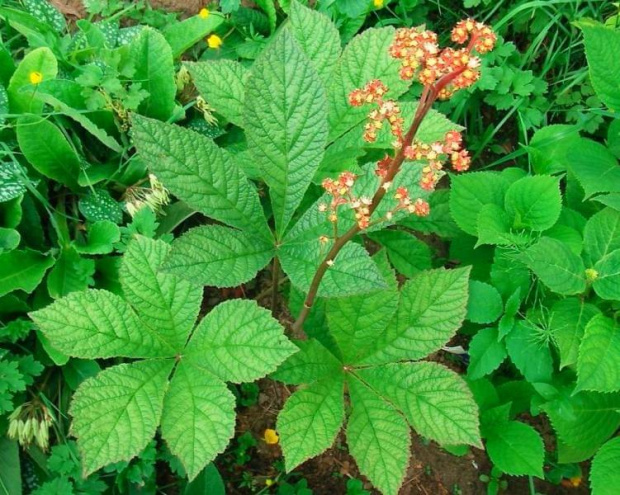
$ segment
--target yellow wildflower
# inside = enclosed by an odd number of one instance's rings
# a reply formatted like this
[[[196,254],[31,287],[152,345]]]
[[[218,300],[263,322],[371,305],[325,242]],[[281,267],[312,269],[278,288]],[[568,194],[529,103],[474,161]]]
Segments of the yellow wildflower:
[[[43,80],[43,74],[37,71],[33,71],[29,73],[29,80],[31,84],[36,85],[40,84]]]
[[[274,445],[278,443],[279,441],[279,437],[276,431],[272,429],[266,429],[264,433],[264,439],[267,444]]]
[[[384,5],[384,0],[373,0],[374,7],[378,9],[382,8]]]
[[[209,16],[209,10],[205,8],[202,8],[198,14],[200,18],[205,19]]]
[[[211,34],[207,39],[207,43],[210,49],[219,49],[222,44],[223,44],[223,40],[217,35],[215,34]]]

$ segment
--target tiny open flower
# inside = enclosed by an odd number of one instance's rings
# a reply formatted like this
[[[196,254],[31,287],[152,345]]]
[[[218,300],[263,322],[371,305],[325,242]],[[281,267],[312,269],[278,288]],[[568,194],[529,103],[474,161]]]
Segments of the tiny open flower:
[[[29,80],[31,84],[36,85],[40,84],[43,80],[43,76],[41,72],[35,71],[33,71],[29,73]]]
[[[457,152],[456,151],[452,153],[450,158],[452,165],[453,169],[460,172],[468,169],[471,163],[471,159],[467,150],[462,150]]]
[[[223,43],[223,40],[217,35],[215,34],[211,34],[207,39],[207,43],[210,49],[219,49]]]
[[[325,244],[329,242],[329,237],[323,235],[319,237],[319,241],[321,244]]]
[[[264,433],[264,439],[267,444],[272,445],[278,444],[279,440],[279,436],[275,430],[273,429],[266,429]]]
[[[326,212],[327,210],[327,205],[324,203],[320,203],[318,206],[319,213],[320,212]]]
[[[429,215],[430,211],[430,205],[425,201],[419,198],[411,205],[409,205],[413,207],[410,211],[417,216],[423,217]]]
[[[208,9],[204,8],[202,8],[199,12],[199,14],[198,14],[201,19],[205,19],[208,18],[209,14],[210,14]]]
[[[373,0],[373,4],[376,9],[379,9],[383,7],[384,5],[384,0]]]
[[[586,279],[588,283],[591,283],[598,279],[599,275],[598,271],[592,268],[589,268],[585,270]]]

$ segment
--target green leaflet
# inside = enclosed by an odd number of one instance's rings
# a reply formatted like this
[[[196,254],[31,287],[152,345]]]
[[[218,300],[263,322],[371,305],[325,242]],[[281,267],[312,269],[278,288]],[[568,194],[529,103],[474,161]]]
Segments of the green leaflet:
[[[19,447],[16,441],[10,440],[6,437],[0,438],[0,464],[4,467],[0,473],[0,485],[5,490],[8,495],[19,494],[23,493],[22,488],[21,465],[19,455]]]
[[[242,172],[232,160],[229,154],[215,145],[212,140],[192,131],[176,126],[133,115],[133,139],[142,160],[149,163],[152,170],[170,191],[192,207],[219,221],[269,240],[271,235],[261,208],[257,192]]]
[[[535,231],[543,231],[552,227],[558,220],[561,209],[561,198],[559,180],[555,177],[539,175],[525,177],[513,183],[506,192],[505,201],[505,207],[508,214],[514,219],[513,224],[515,228],[528,228]]]
[[[195,85],[199,92],[214,109],[235,125],[243,127],[243,119],[245,95],[245,86],[249,71],[237,61],[229,60],[216,60],[207,62],[186,63]]]
[[[584,190],[586,200],[597,193],[606,192],[620,192],[620,168],[617,160],[613,154],[603,145],[592,140],[581,138],[570,146],[567,152],[568,167]]]
[[[142,88],[149,92],[149,96],[140,103],[139,112],[146,116],[165,121],[170,118],[174,110],[175,104],[176,86],[174,75],[173,55],[170,47],[163,35],[152,28],[145,27],[130,45],[131,59],[135,66],[134,81],[140,81]]]
[[[48,120],[35,116],[26,116],[19,118],[17,126],[17,138],[22,152],[32,166],[43,175],[72,188],[77,188],[77,181],[81,167],[80,158],[61,130],[54,124]]]
[[[424,436],[445,445],[468,444],[481,447],[476,403],[464,380],[454,372],[436,363],[419,362],[417,363],[393,363],[378,367],[358,369],[354,372],[378,393],[391,401],[405,416],[414,429]]]
[[[224,382],[203,371],[182,362],[176,369],[165,398],[161,423],[162,435],[174,455],[178,456],[186,469],[189,479],[193,480],[211,460],[224,450],[234,433],[235,421],[235,398]]]
[[[466,319],[474,323],[483,324],[487,324],[492,323],[498,319],[502,313],[503,307],[501,295],[493,286],[476,280],[471,280],[469,284],[469,294]]]
[[[594,267],[598,274],[593,283],[593,287],[595,291],[601,298],[611,300],[620,300],[620,249],[617,249],[598,262]]]
[[[537,328],[531,323],[524,320],[519,320],[510,334],[506,338],[506,347],[509,355],[513,363],[526,379],[529,383],[546,382],[550,382],[553,371],[553,359],[548,344],[537,335]]]
[[[139,454],[153,437],[159,424],[162,412],[164,395],[167,388],[167,378],[174,364],[174,360],[152,360],[114,366],[83,382],[74,395],[70,410],[73,420],[70,431],[77,437],[85,477],[107,464],[130,459]]]
[[[599,450],[592,461],[590,473],[590,484],[593,495],[614,495],[617,487],[620,483],[620,437],[616,437],[605,443]]]
[[[344,398],[343,394],[344,378],[342,374],[337,374],[299,389],[288,399],[278,417],[276,427],[281,437],[280,442],[284,454],[286,470],[289,472],[309,458],[317,455],[332,445],[344,421]]]
[[[408,424],[404,418],[393,406],[378,395],[371,389],[355,378],[351,377],[347,379],[352,408],[347,427],[347,443],[350,451],[360,469],[382,493],[396,495],[402,483],[409,461],[411,445],[411,437]]]
[[[498,329],[494,328],[486,328],[479,331],[472,339],[469,346],[468,353],[470,357],[467,373],[470,380],[476,380],[491,373],[500,366],[507,356],[506,349],[504,343],[499,341]]]
[[[86,290],[88,286],[94,284],[93,276],[95,273],[95,261],[91,259],[82,258],[78,253],[74,247],[70,246],[62,251],[54,266],[50,271],[47,278],[47,286],[50,296],[55,299],[62,297],[72,292]]]
[[[517,421],[502,421],[486,427],[483,431],[488,454],[495,467],[499,468],[504,473],[515,476],[528,475],[543,478],[544,447],[542,438],[535,429],[528,425]]]
[[[468,297],[468,289],[469,267],[452,270],[439,269],[422,272],[411,279],[402,288],[398,310],[395,317],[385,331],[377,340],[375,352],[360,362],[367,364],[375,364],[407,359],[412,360],[424,357],[442,347],[457,331],[465,316]]]
[[[340,36],[336,27],[326,15],[304,6],[299,1],[292,1],[290,6],[289,27],[295,39],[313,65],[317,73],[327,88],[341,52],[341,46]]]
[[[120,241],[120,229],[116,224],[108,220],[102,220],[94,223],[89,226],[87,238],[85,242],[76,242],[75,247],[78,252],[82,254],[107,254],[112,252],[114,244]]]
[[[550,290],[562,295],[570,295],[582,293],[586,289],[585,267],[581,258],[572,252],[563,242],[547,237],[542,237],[538,242],[523,252],[519,257]]]
[[[11,77],[7,90],[9,101],[9,106],[11,113],[15,114],[24,113],[41,113],[44,103],[32,97],[36,92],[37,87],[30,82],[30,74],[34,72],[40,73],[43,81],[47,81],[56,77],[58,70],[58,64],[55,57],[49,48],[45,47],[41,47],[31,51],[24,57]]]
[[[579,348],[579,353],[577,363],[577,372],[578,378],[575,393],[582,390],[601,392],[614,392],[620,390],[620,328],[613,320],[599,314],[590,319],[585,328],[583,339]]]
[[[298,349],[287,340],[278,321],[271,316],[270,312],[250,300],[232,300],[220,304],[215,308],[200,322],[187,346],[184,355],[187,363],[225,380],[237,383],[251,381],[264,377]]]
[[[128,246],[119,271],[119,276],[125,299],[136,311],[144,326],[149,327],[172,348],[181,349],[186,342],[200,309],[202,297],[202,287],[190,283],[172,274],[159,272],[160,266],[170,250],[170,246],[162,241],[154,241],[142,236],[135,236]]]
[[[224,20],[224,16],[217,12],[209,12],[208,18],[204,19],[197,15],[176,23],[170,25],[163,30],[163,34],[170,46],[175,59],[179,58],[183,53],[222,24]]]
[[[339,373],[342,367],[341,362],[318,341],[314,339],[302,340],[293,342],[299,349],[299,351],[290,356],[287,360],[280,365],[276,372],[271,374],[271,377],[284,383],[296,385],[313,382]]]
[[[584,231],[584,248],[586,261],[592,265],[598,262],[617,249],[620,249],[620,212],[610,208],[606,208],[588,218]]]
[[[54,258],[32,250],[14,250],[12,251],[0,254],[0,296],[1,296],[18,289],[22,290],[28,293],[32,293],[42,280],[46,272],[54,263]]]
[[[271,260],[275,251],[272,244],[268,244],[264,240],[227,227],[215,225],[209,225],[194,228],[175,240],[171,251],[163,266],[164,270],[168,272],[191,281],[198,285],[206,285],[220,287],[234,287],[251,280]]]
[[[249,149],[258,163],[265,181],[269,186],[271,199],[278,237],[282,236],[311,181],[323,157],[327,134],[327,103],[323,88],[314,69],[287,30],[283,30],[261,54],[253,66],[246,90],[245,126]]]
[[[369,237],[383,245],[386,249],[388,258],[397,271],[405,276],[410,277],[423,270],[431,268],[431,251],[428,245],[418,239],[412,234],[405,231],[386,229],[370,234]]]

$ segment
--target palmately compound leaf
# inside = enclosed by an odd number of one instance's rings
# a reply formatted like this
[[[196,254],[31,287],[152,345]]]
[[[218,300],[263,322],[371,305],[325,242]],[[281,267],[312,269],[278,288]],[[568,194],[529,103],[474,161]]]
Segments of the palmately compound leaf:
[[[526,424],[515,421],[500,421],[483,430],[486,442],[486,448],[489,456],[495,467],[499,468],[504,473],[515,476],[528,475],[543,478],[543,465],[545,452],[542,438],[534,428]]]
[[[235,399],[225,383],[211,375],[182,361],[176,369],[165,397],[161,423],[162,435],[172,453],[180,458],[191,482],[208,463],[224,450],[234,433],[235,421]]]
[[[198,91],[215,110],[235,125],[243,127],[243,118],[245,95],[245,85],[248,74],[247,69],[237,61],[231,60],[211,60],[207,62],[188,63],[186,64]]]
[[[70,356],[87,359],[117,357],[145,357],[174,356],[176,350],[158,338],[157,334],[147,330],[130,307],[122,298],[108,291],[94,289],[86,291],[74,292],[29,315],[56,349]]]
[[[322,84],[311,64],[287,30],[283,30],[267,47],[253,65],[246,89],[245,129],[247,134],[249,150],[260,167],[263,178],[269,187],[277,233],[281,237],[300,203],[323,157],[327,134],[327,102]]]
[[[582,342],[579,348],[579,353],[577,363],[577,373],[578,377],[576,391],[583,390],[602,392],[614,392],[620,390],[620,327],[610,318],[599,314],[591,318],[586,326]]]
[[[591,464],[590,477],[590,484],[592,491],[592,495],[615,495],[617,491],[617,487],[620,486],[620,436],[610,440],[603,445],[594,457]]]
[[[221,149],[211,140],[193,131],[136,115],[132,117],[133,127],[133,139],[141,158],[161,180],[168,189],[190,206],[219,221],[270,241],[271,235],[260,202],[257,191],[225,150]]]
[[[269,311],[258,306],[255,301],[236,299],[219,304],[199,323],[184,352],[184,359],[190,364],[223,380],[237,383],[253,381],[274,371],[280,363],[299,349],[284,336],[284,330],[280,323],[272,317]]]
[[[275,250],[273,244],[241,231],[218,225],[208,225],[194,228],[176,239],[173,243],[171,252],[164,264],[163,270],[191,281],[196,284],[220,287],[235,287],[252,279],[272,258]]]
[[[348,447],[362,474],[368,477],[375,486],[387,495],[396,495],[405,475],[409,461],[411,445],[411,436],[407,422],[400,412],[364,384],[352,376],[347,380],[351,403],[351,412],[346,430]]]
[[[551,176],[540,175],[525,177],[513,183],[506,192],[505,201],[505,209],[514,219],[514,228],[528,228],[534,231],[543,231],[552,227],[558,220],[561,210],[561,197],[559,179]]]
[[[332,445],[344,421],[344,397],[343,393],[344,379],[343,375],[339,374],[324,379],[299,389],[288,399],[278,417],[277,424],[277,429],[281,437],[280,441],[285,459],[286,471],[290,471],[308,459],[321,453]]]
[[[149,360],[114,366],[83,382],[74,395],[70,410],[73,420],[71,431],[77,438],[85,477],[101,467],[114,462],[128,461],[142,451],[154,435],[160,422],[164,397],[168,384],[168,376],[174,364],[174,360]]]
[[[411,425],[419,434],[445,445],[467,444],[481,447],[478,418],[477,406],[465,381],[456,373],[441,365],[429,362],[419,362],[417,363],[396,363],[370,368],[358,369],[354,372],[381,396],[386,398],[403,413]]]
[[[125,298],[137,312],[144,326],[149,327],[172,347],[180,351],[185,344],[198,314],[202,298],[202,287],[194,285],[172,274],[160,272],[160,267],[171,247],[163,241],[149,239],[143,236],[136,236],[130,241],[119,270],[119,275]]]
[[[382,335],[377,339],[376,352],[363,360],[362,363],[371,364],[385,363],[403,359],[412,360],[420,359],[441,348],[456,332],[464,320],[468,299],[468,282],[470,267],[451,270],[440,269],[421,272],[405,284],[401,291],[399,306],[395,317]]]
[[[314,339],[295,341],[295,345],[299,348],[299,352],[293,354],[279,366],[276,372],[271,374],[271,377],[284,383],[297,385],[317,381],[329,375],[335,375],[342,369],[343,365],[333,354],[318,341]]]

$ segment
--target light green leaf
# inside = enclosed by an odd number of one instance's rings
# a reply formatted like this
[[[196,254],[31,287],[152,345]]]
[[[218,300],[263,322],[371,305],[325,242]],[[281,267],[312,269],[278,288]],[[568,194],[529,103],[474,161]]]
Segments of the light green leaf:
[[[575,393],[582,390],[601,392],[614,392],[620,390],[620,328],[613,320],[599,314],[590,319],[586,326],[583,339],[580,346],[577,364],[577,372],[578,378]]]
[[[246,68],[238,62],[233,60],[213,60],[208,62],[186,63],[197,90],[214,109],[235,125],[243,127],[243,118],[245,95],[245,85],[247,80],[248,72]]]
[[[470,267],[453,270],[438,269],[422,272],[407,282],[402,289],[398,310],[394,318],[383,335],[377,337],[376,352],[363,360],[362,363],[383,363],[402,359],[413,360],[419,359],[439,349],[455,335],[465,316],[468,297],[468,282]]]
[[[37,311],[30,313],[31,317],[56,349],[71,356],[87,359],[117,357],[155,357],[175,355],[175,349],[168,346],[159,340],[158,336],[148,331],[125,301],[116,295],[103,290],[89,290],[82,292],[74,292]]]
[[[590,472],[590,485],[592,489],[592,495],[615,495],[618,486],[620,486],[620,436],[610,440],[603,445],[592,460]]]
[[[275,251],[273,245],[266,243],[263,239],[252,236],[240,231],[217,225],[195,227],[174,241],[170,254],[162,267],[165,271],[186,279],[198,285],[206,285],[218,287],[234,287],[251,280],[271,260]]]
[[[281,237],[303,197],[323,157],[327,134],[327,103],[323,88],[314,69],[287,30],[283,30],[268,46],[253,65],[246,91],[245,125],[248,141],[248,147],[260,167],[265,181],[269,186],[277,233]]]
[[[161,423],[162,435],[172,453],[180,459],[187,472],[190,481],[194,479],[217,455],[223,451],[234,434],[235,422],[235,399],[225,383],[207,373],[181,362],[175,372],[165,397]]]
[[[493,465],[508,475],[517,476],[528,475],[543,478],[544,447],[542,438],[534,428],[526,424],[515,421],[507,421],[492,425],[484,430],[486,441],[486,448]]]
[[[140,453],[154,436],[160,421],[164,397],[168,383],[168,376],[174,364],[174,360],[152,360],[118,365],[104,370],[95,377],[85,380],[76,391],[69,411],[73,418],[71,433],[76,436],[81,457],[84,477],[104,466],[113,462],[128,461]]]
[[[387,254],[390,261],[396,270],[407,277],[411,277],[423,270],[431,268],[431,251],[428,245],[420,240],[410,233],[399,230],[382,230],[369,235],[370,238],[378,242],[386,248]]]
[[[242,172],[232,160],[229,154],[215,145],[212,140],[190,130],[134,115],[133,120],[133,139],[141,158],[150,165],[151,169],[172,192],[190,206],[217,220],[270,240],[271,236],[262,210],[257,192]]]
[[[342,371],[343,364],[328,350],[318,341],[314,339],[295,341],[294,344],[300,349],[280,365],[276,371],[270,375],[272,378],[287,384],[297,385],[310,383],[324,378],[327,376],[336,375]]]
[[[211,11],[206,19],[201,18],[198,14],[180,22],[176,22],[167,26],[163,31],[164,36],[168,42],[172,50],[173,58],[178,58],[187,50],[221,25],[224,21],[224,17],[221,13]]]
[[[612,252],[620,248],[620,212],[610,208],[606,208],[588,218],[583,232],[584,238],[584,248],[587,259],[592,265],[604,258]]]
[[[526,321],[518,321],[510,334],[506,338],[506,347],[509,355],[513,363],[526,379],[529,383],[544,382],[550,382],[553,371],[553,360],[548,345],[545,341],[537,332],[538,329],[532,324]]]
[[[523,244],[528,241],[529,236],[523,233],[512,232],[513,220],[504,209],[494,204],[486,204],[480,208],[477,220],[477,230],[478,240],[475,247],[486,244],[490,245],[513,246]]]
[[[552,227],[558,220],[561,209],[561,197],[559,183],[559,179],[549,176],[540,175],[525,177],[513,183],[506,192],[505,201],[506,212],[514,218],[513,227],[518,228],[528,228],[535,231],[543,231]]]
[[[94,284],[95,262],[91,259],[82,258],[72,246],[66,249],[63,249],[56,263],[49,273],[47,279],[47,286],[50,296],[55,299],[65,296],[71,292],[87,290],[88,286]]]
[[[17,248],[21,240],[21,235],[16,229],[0,227],[0,254],[6,251],[7,252]]]
[[[286,402],[278,417],[276,428],[280,435],[280,440],[285,460],[286,471],[289,472],[308,459],[321,453],[332,445],[344,421],[344,398],[343,391],[344,379],[342,375],[336,375],[298,389]]]
[[[502,313],[503,307],[501,295],[493,286],[476,280],[470,280],[469,287],[469,294],[466,319],[474,323],[483,324],[491,323],[497,320]]]
[[[347,441],[350,452],[356,461],[361,473],[368,477],[375,487],[379,489],[382,493],[396,495],[402,483],[409,462],[411,446],[411,437],[408,424],[403,417],[395,408],[358,380],[350,377],[347,381],[351,402],[351,414],[349,418],[347,429]]]
[[[0,171],[0,203],[6,202],[19,197],[26,191],[26,187],[21,179],[18,166],[12,162],[3,162]]]
[[[560,356],[560,369],[577,363],[579,347],[583,337],[586,326],[591,319],[598,314],[600,314],[600,310],[593,304],[586,303],[577,298],[567,298],[555,303],[552,307],[551,313],[550,328],[553,333],[554,341],[558,348]]]
[[[574,175],[579,183],[583,188],[587,199],[596,193],[607,192],[620,192],[620,167],[615,157],[606,147],[599,143],[592,140],[582,138],[571,145],[567,152],[567,158],[569,169]]]
[[[541,128],[535,132],[528,146],[529,156],[532,162],[533,171],[537,174],[552,174],[566,171],[566,155],[567,150],[571,144],[579,140],[579,126],[575,125],[550,125]]]
[[[223,380],[237,383],[253,381],[274,371],[285,359],[298,350],[284,335],[284,330],[280,323],[272,317],[269,311],[258,306],[254,301],[237,299],[224,302],[215,307],[198,325],[184,352],[186,362],[204,371],[209,372]]]
[[[336,27],[325,14],[308,8],[297,1],[293,1],[290,6],[289,23],[291,31],[297,42],[311,62],[326,87],[331,81],[331,77],[341,52],[340,36]]]
[[[484,206],[490,204],[503,208],[504,204],[504,196],[509,186],[509,182],[497,172],[474,172],[469,174],[451,176],[450,209],[452,216],[459,227],[468,234],[477,235],[477,223],[478,215]]]
[[[143,89],[149,92],[149,96],[141,102],[138,110],[141,114],[163,121],[169,119],[173,112],[175,105],[176,86],[174,75],[173,55],[169,44],[161,33],[150,27],[145,27],[130,45],[130,57],[135,69],[133,79],[140,82]]]
[[[30,293],[38,286],[46,272],[54,263],[54,259],[41,253],[30,250],[14,250],[9,252],[0,254],[0,296],[1,296],[18,289]]]
[[[472,339],[469,346],[468,352],[470,360],[467,372],[469,380],[476,380],[492,372],[498,368],[507,356],[506,349],[504,343],[498,340],[499,337],[497,328],[486,328],[479,331]]]
[[[96,255],[97,254],[110,254],[114,249],[114,244],[120,241],[120,229],[116,224],[108,220],[102,220],[94,223],[89,226],[87,232],[87,239],[83,242],[77,242],[74,244],[77,251],[82,254]]]
[[[581,258],[571,251],[563,242],[547,237],[542,237],[539,242],[530,247],[519,256],[520,260],[525,263],[544,284],[554,292],[563,295],[570,295],[582,293],[586,289],[585,267]]]
[[[44,103],[32,97],[37,92],[37,87],[30,82],[30,74],[34,72],[40,73],[42,77],[42,81],[47,81],[56,77],[58,70],[58,64],[56,59],[51,50],[46,47],[40,47],[30,52],[24,57],[11,77],[7,90],[9,101],[9,107],[12,114],[27,113],[41,113]]]
[[[74,188],[78,185],[77,181],[81,167],[80,158],[61,130],[54,124],[48,120],[35,116],[26,116],[19,119],[17,125],[17,138],[22,152],[30,164],[41,174],[65,185]]]
[[[404,413],[408,421],[419,434],[445,445],[467,444],[481,447],[479,430],[477,406],[464,380],[454,372],[437,363],[421,362],[417,363],[394,363],[379,367],[359,369],[354,372],[380,395],[389,400]]]
[[[594,267],[598,274],[597,278],[593,281],[593,287],[598,296],[604,299],[613,300],[620,300],[620,249],[617,249],[598,262]]]
[[[3,436],[0,440],[0,464],[4,467],[0,473],[0,486],[4,491],[3,495],[20,495],[23,493],[22,488],[22,478],[19,447],[17,441],[10,440]]]

